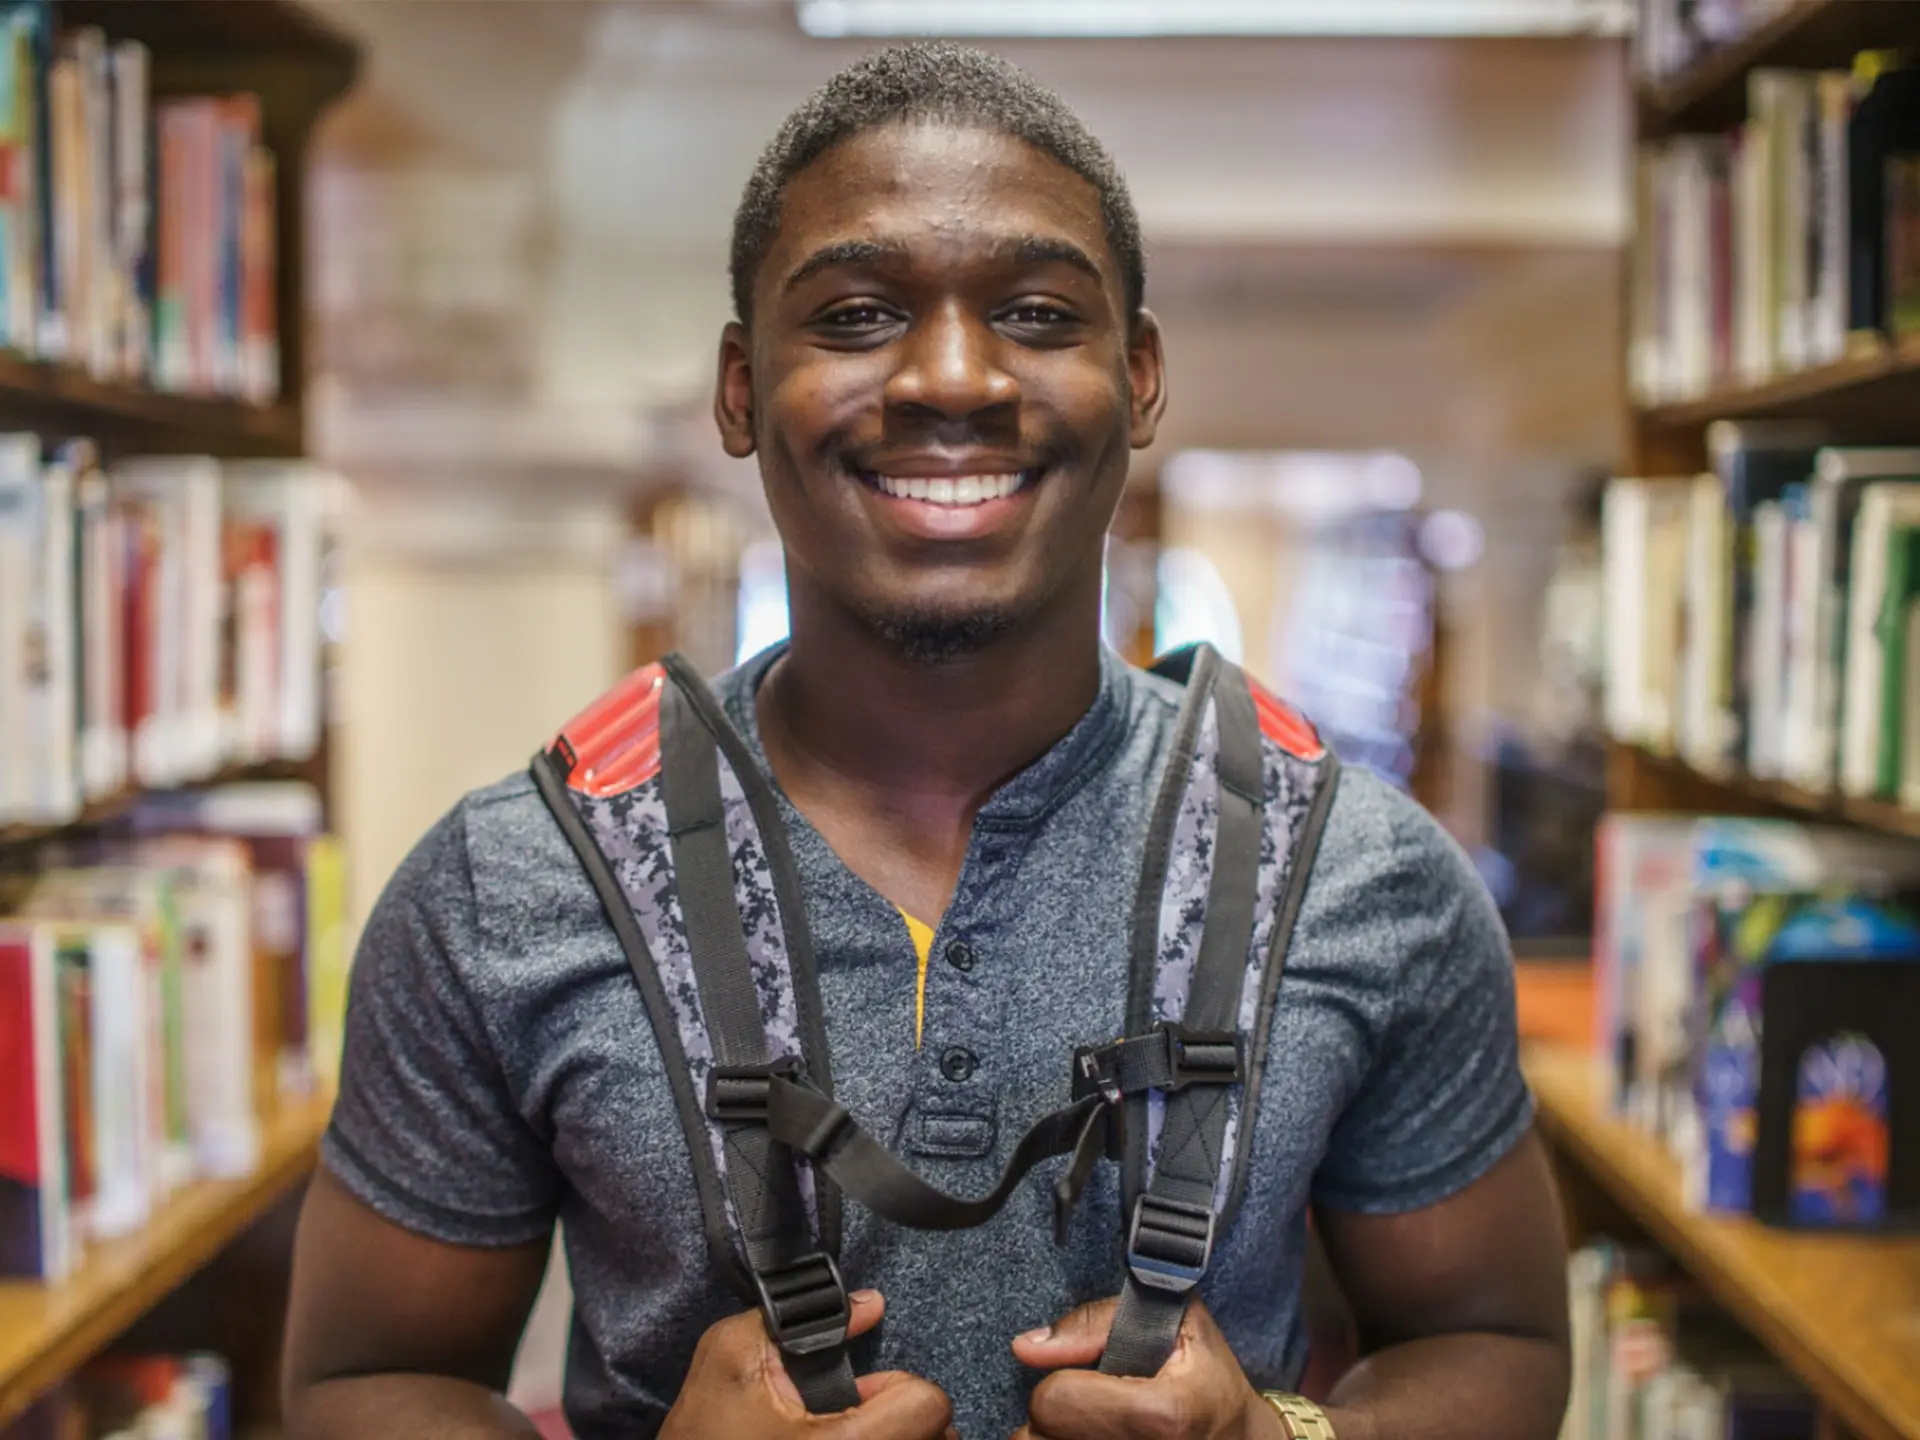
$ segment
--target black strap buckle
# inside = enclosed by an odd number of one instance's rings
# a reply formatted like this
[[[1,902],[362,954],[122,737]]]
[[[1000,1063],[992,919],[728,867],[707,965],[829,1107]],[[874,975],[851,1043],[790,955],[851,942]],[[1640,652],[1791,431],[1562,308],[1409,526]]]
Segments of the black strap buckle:
[[[1177,1090],[1193,1084],[1231,1084],[1242,1080],[1242,1040],[1238,1032],[1216,1032],[1193,1030],[1179,1024],[1163,1023],[1160,1028],[1165,1036],[1168,1049],[1168,1072],[1171,1082],[1167,1089]]]
[[[1194,1030],[1174,1022],[1160,1022],[1149,1032],[1100,1046],[1081,1047],[1074,1052],[1071,1095],[1075,1101],[1097,1094],[1110,1105],[1150,1089],[1172,1092],[1197,1084],[1225,1085],[1241,1081],[1243,1074],[1243,1044],[1239,1033]]]
[[[1143,1286],[1174,1293],[1190,1292],[1204,1275],[1210,1263],[1215,1237],[1216,1216],[1210,1208],[1162,1199],[1147,1193],[1138,1197],[1129,1229],[1127,1260],[1130,1273]]]
[[[753,1274],[761,1310],[770,1336],[783,1353],[800,1357],[844,1345],[850,1321],[850,1307],[844,1281],[833,1257],[817,1251],[781,1268]]]
[[[772,1080],[776,1077],[797,1080],[800,1074],[799,1062],[790,1056],[767,1065],[749,1066],[713,1066],[708,1077],[705,1110],[709,1118],[724,1122],[766,1122],[768,1118]]]

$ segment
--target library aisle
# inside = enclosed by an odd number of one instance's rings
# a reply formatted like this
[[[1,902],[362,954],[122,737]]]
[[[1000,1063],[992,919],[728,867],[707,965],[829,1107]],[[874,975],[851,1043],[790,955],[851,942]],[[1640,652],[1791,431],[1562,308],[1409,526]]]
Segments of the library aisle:
[[[1136,203],[1172,397],[1153,444],[1137,452],[1108,539],[1100,638],[1132,663],[1204,640],[1302,712],[1340,759],[1431,811],[1493,898],[1515,961],[1520,1054],[1566,1222],[1572,1377],[1557,1440],[1920,1440],[1920,0],[134,0],[0,0],[0,1440],[270,1440],[285,1432],[280,1380],[294,1229],[340,1089],[349,979],[368,914],[402,862],[463,796],[518,775],[566,717],[673,651],[713,677],[788,636],[788,567],[757,465],[724,454],[713,422],[714,349],[735,308],[726,268],[741,189],[783,119],[842,67],[894,40],[941,35],[1000,53],[1057,91],[1110,149]],[[503,1398],[548,1440],[597,1429],[562,1224]],[[1283,1312],[1312,1343],[1298,1389],[1329,1403],[1355,1341],[1317,1251]],[[955,992],[992,993],[992,963],[947,936],[919,951],[915,1037]],[[943,1042],[934,1087],[965,1085],[981,1057]],[[1475,1433],[1510,1434],[1493,1400]]]

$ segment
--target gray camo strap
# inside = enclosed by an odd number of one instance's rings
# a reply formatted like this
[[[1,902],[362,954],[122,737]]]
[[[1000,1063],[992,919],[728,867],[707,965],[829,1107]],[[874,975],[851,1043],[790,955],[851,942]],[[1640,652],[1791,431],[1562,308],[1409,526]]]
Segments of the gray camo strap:
[[[1273,993],[1331,795],[1336,762],[1300,763],[1283,781],[1312,796],[1287,856],[1270,855],[1267,761],[1257,709],[1244,674],[1204,645],[1165,660],[1156,670],[1188,683],[1173,754],[1153,814],[1137,902],[1127,1041],[1110,1048],[1104,1069],[1129,1100],[1126,1131],[1127,1273],[1100,1369],[1105,1373],[1146,1377],[1157,1373],[1173,1348],[1191,1296],[1208,1269],[1219,1223],[1242,1179]],[[1165,943],[1165,913],[1193,901],[1171,878],[1176,847],[1183,865],[1210,858],[1198,946]],[[1182,962],[1190,964],[1179,1025],[1158,1021],[1170,1044],[1152,1041],[1155,1001]],[[1215,815],[1212,832],[1182,833],[1181,820],[1206,815],[1209,779]],[[1262,880],[1284,860],[1288,893],[1277,897]],[[1272,928],[1264,953],[1254,951],[1256,928]],[[1160,1106],[1156,1156],[1150,1121],[1155,1100]],[[1210,753],[1212,776],[1199,775],[1199,760]],[[1256,1036],[1251,1046],[1244,1031],[1249,1018]]]
[[[772,1063],[734,885],[734,869],[720,787],[718,743],[676,667],[668,666],[674,681],[661,696],[661,776],[675,883],[714,1058],[710,1093],[715,1094],[730,1080],[769,1075]],[[860,1403],[846,1346],[850,1302],[833,1256],[814,1245],[799,1192],[792,1153],[758,1116],[718,1107],[709,1100],[709,1118],[720,1127],[726,1154],[725,1172],[738,1234],[770,1333],[809,1412],[826,1413],[851,1408]]]

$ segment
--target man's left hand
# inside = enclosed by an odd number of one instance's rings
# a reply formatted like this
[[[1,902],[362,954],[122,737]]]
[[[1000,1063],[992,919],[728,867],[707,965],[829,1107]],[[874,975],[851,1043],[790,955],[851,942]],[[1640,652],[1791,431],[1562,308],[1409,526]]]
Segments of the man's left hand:
[[[1278,1414],[1254,1391],[1227,1343],[1203,1305],[1197,1299],[1190,1303],[1174,1348],[1159,1374],[1150,1379],[1109,1376],[1082,1368],[1096,1363],[1105,1349],[1117,1299],[1077,1307],[1048,1330],[1030,1332],[1014,1341],[1015,1357],[1032,1368],[1056,1371],[1038,1386],[1030,1402],[1029,1419],[1013,1440],[1279,1440],[1283,1433]]]

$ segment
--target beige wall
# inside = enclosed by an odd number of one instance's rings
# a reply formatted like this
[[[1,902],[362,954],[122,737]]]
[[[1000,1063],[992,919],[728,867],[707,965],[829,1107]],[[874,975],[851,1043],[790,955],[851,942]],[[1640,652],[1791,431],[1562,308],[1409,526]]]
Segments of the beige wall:
[[[622,672],[625,642],[607,555],[592,550],[528,552],[509,546],[451,558],[384,543],[364,522],[347,567],[349,605],[340,684],[341,737],[334,780],[344,828],[351,846],[354,909],[362,918],[396,866],[425,830],[468,790],[492,782],[525,765],[536,748]]]

